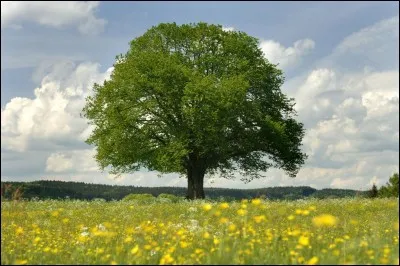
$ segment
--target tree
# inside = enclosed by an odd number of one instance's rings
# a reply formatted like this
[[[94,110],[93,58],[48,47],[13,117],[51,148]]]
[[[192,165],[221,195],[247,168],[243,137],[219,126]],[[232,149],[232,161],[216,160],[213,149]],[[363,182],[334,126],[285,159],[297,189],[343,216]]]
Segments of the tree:
[[[398,197],[399,195],[399,175],[398,173],[394,173],[389,179],[389,180],[386,185],[387,186],[382,186],[379,190],[379,196],[384,197]]]
[[[289,176],[295,177],[306,156],[300,149],[304,131],[303,124],[295,120],[294,100],[281,93],[280,87],[284,81],[283,72],[266,59],[258,46],[258,40],[242,32],[222,31],[222,26],[203,23],[179,25],[172,23],[153,27],[141,36],[131,41],[129,51],[124,55],[118,55],[110,79],[101,85],[94,84],[93,95],[86,98],[86,104],[82,113],[95,128],[86,143],[96,145],[96,159],[101,169],[111,167],[111,173],[124,173],[133,172],[143,167],[163,173],[178,173],[182,176],[186,175],[188,182],[188,199],[204,198],[203,182],[205,174],[218,174],[226,178],[233,178],[233,174],[238,171],[246,182],[263,176],[258,172],[265,171],[272,166],[284,169]]]
[[[375,183],[373,183],[373,185],[370,191],[370,193],[369,193],[371,198],[376,198],[378,195],[378,191],[377,187]]]

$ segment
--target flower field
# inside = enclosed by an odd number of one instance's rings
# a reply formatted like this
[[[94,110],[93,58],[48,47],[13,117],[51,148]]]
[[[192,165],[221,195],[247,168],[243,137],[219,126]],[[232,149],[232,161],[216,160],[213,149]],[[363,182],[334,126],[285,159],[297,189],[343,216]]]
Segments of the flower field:
[[[398,199],[348,199],[314,200],[286,202],[273,202],[256,199],[255,200],[230,203],[201,201],[172,203],[156,202],[142,205],[137,202],[66,201],[1,202],[1,264],[219,264],[399,264],[399,206]]]

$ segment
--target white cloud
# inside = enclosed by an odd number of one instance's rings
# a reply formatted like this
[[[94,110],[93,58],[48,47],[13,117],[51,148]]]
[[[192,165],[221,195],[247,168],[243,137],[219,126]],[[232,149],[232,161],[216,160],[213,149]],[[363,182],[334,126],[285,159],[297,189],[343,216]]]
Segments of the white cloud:
[[[50,155],[51,156],[47,159],[46,166],[46,171],[51,172],[64,172],[64,171],[72,169],[73,165],[71,158],[67,158],[64,154],[56,153],[54,153]]]
[[[77,66],[70,62],[61,62],[54,66],[51,72],[42,79],[41,86],[34,90],[35,98],[33,99],[19,97],[11,99],[1,111],[1,126],[2,148],[21,152],[35,148],[40,149],[41,148],[57,146],[61,142],[70,142],[81,143],[83,135],[88,135],[87,129],[88,125],[79,115],[84,105],[85,99],[91,92],[91,88],[94,82],[100,82],[109,77],[112,69],[110,69],[104,73],[99,73],[99,65],[91,63],[83,63]],[[37,143],[46,144],[42,146]]]
[[[334,67],[344,72],[349,71],[349,70],[362,72],[363,70],[368,71],[386,71],[400,68],[398,59],[399,55],[399,17],[396,16],[391,18],[380,21],[370,26],[357,31],[345,38],[337,45],[332,54],[326,57],[319,63],[320,67]]]
[[[299,87],[296,96],[297,103],[296,105],[297,109],[306,108],[310,108],[310,100],[315,104],[311,107],[316,111],[319,111],[318,106],[318,102],[316,98],[319,95],[325,92],[334,91],[336,87],[336,76],[335,72],[329,69],[318,69],[311,72],[302,86]],[[329,105],[329,102],[323,102],[323,101],[319,103],[325,106]]]
[[[382,186],[391,174],[399,169],[399,82],[398,57],[398,17],[384,20],[350,35],[339,44],[332,54],[320,61],[316,68],[305,75],[295,78],[285,86],[285,90],[296,99],[296,109],[299,114],[299,118],[306,126],[306,135],[303,142],[303,149],[309,156],[305,166],[301,170],[296,178],[296,182],[307,184],[313,183],[320,186],[342,188],[369,189],[373,181]],[[322,183],[316,182],[314,177],[322,179]]]
[[[310,39],[302,39],[294,42],[293,47],[286,48],[279,43],[273,40],[267,40],[261,41],[260,46],[265,56],[271,63],[278,64],[282,68],[294,67],[301,59],[303,56],[307,55],[310,51],[314,49],[315,45],[314,41]]]
[[[336,48],[335,52],[340,53],[345,53],[349,52],[354,53],[365,53],[372,48],[377,48],[373,46],[376,42],[378,42],[383,45],[385,41],[392,38],[397,39],[399,38],[399,15],[391,18],[383,20],[369,27],[364,28],[361,30],[352,34],[344,39]]]
[[[20,28],[22,23],[34,22],[43,25],[56,28],[60,28],[68,26],[77,27],[80,33],[87,35],[94,35],[100,33],[103,29],[107,21],[96,17],[95,12],[100,3],[97,1],[65,1],[61,2],[57,1],[52,2],[42,1],[31,2],[25,1],[1,1],[1,28],[9,27]]]
[[[77,150],[62,152],[53,153],[47,158],[46,165],[46,172],[63,172],[70,171],[82,173],[93,172],[91,173],[98,171],[98,166],[93,158],[95,154],[95,149],[86,149],[84,150]]]
[[[303,101],[298,109],[299,113],[299,119],[307,125],[306,135],[303,142],[305,151],[309,156],[307,163],[301,172],[311,167],[320,169],[320,176],[333,187],[350,187],[355,188],[362,187],[366,189],[372,176],[378,176],[385,179],[397,169],[399,164],[398,154],[399,150],[399,103],[398,83],[399,71],[382,72],[337,74],[332,70],[320,69],[310,73],[299,90],[299,98]],[[332,93],[329,98],[330,104],[324,105],[319,103],[320,97],[324,90],[333,91],[341,91],[340,96],[335,98]],[[325,175],[321,169],[331,169],[332,175]],[[357,84],[356,88],[350,84]]]
[[[65,61],[52,66],[46,71],[42,73],[43,77],[40,86],[34,90],[35,98],[31,99],[18,97],[11,99],[1,111],[1,117],[2,161],[6,166],[2,168],[2,176],[8,180],[31,179],[41,179],[51,174],[51,179],[69,180],[68,174],[74,174],[71,180],[79,181],[86,180],[96,183],[96,178],[103,179],[104,174],[99,173],[97,164],[94,159],[94,149],[83,143],[94,127],[88,125],[86,121],[79,116],[84,105],[86,96],[92,93],[91,89],[94,82],[100,83],[104,80],[109,78],[112,68],[103,73],[99,72],[99,64],[87,62],[76,65],[71,62]]]

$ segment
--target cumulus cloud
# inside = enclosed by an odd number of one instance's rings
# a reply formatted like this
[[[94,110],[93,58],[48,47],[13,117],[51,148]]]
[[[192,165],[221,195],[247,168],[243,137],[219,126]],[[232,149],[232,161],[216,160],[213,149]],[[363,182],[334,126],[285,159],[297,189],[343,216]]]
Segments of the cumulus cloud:
[[[278,64],[282,68],[286,68],[295,66],[299,62],[303,56],[307,55],[310,51],[314,49],[315,45],[314,41],[310,39],[303,39],[295,42],[292,47],[288,47],[286,48],[281,44],[273,40],[269,40],[261,41],[260,46],[261,49],[265,55],[265,56],[271,63]]]
[[[386,175],[390,175],[394,168],[398,167],[399,160],[392,157],[383,162],[377,162],[382,155],[387,156],[398,153],[399,147],[398,143],[399,121],[399,103],[398,83],[399,75],[398,71],[371,73],[367,75],[350,74],[351,78],[347,75],[336,75],[333,70],[329,71],[324,69],[311,72],[300,89],[298,97],[301,101],[298,107],[299,119],[303,121],[307,129],[304,141],[304,149],[309,156],[307,165],[313,167],[342,168],[351,167],[367,157],[371,164],[376,167],[382,163],[387,164],[387,168],[381,171]],[[355,88],[349,85],[350,80],[360,86]],[[326,94],[323,90],[328,90],[332,95]],[[321,94],[325,97],[321,102]],[[371,160],[372,154],[375,161]],[[372,172],[365,172],[366,175]],[[341,92],[335,94],[331,92]]]
[[[49,179],[97,182],[106,180],[104,173],[99,173],[97,164],[93,158],[95,150],[83,142],[94,128],[79,116],[84,105],[86,96],[92,93],[92,86],[94,82],[100,83],[109,78],[113,68],[101,73],[99,64],[87,62],[76,65],[68,60],[51,66],[47,70],[42,72],[41,85],[34,90],[35,98],[31,99],[18,97],[11,99],[1,111],[1,153],[3,165],[1,169],[2,180],[35,180],[48,177]]]
[[[323,187],[365,189],[370,189],[374,181],[379,186],[385,184],[389,176],[399,169],[399,79],[398,56],[398,16],[375,23],[352,34],[340,41],[332,53],[314,64],[314,69],[291,79],[284,86],[284,91],[296,99],[296,109],[298,113],[298,119],[304,123],[306,130],[306,134],[303,143],[303,150],[310,156],[294,181],[296,185],[313,185],[318,188]]]
[[[47,158],[46,165],[46,171],[50,173],[69,172],[77,172],[82,173],[95,172],[98,170],[98,166],[93,158],[95,154],[95,149],[85,149],[83,150],[76,150],[61,152],[53,153]]]
[[[33,22],[38,24],[56,28],[62,28],[68,26],[77,27],[80,33],[87,35],[94,35],[103,31],[103,29],[107,22],[105,19],[98,18],[95,16],[95,12],[100,3],[97,1],[78,1],[52,2],[38,1],[34,2],[22,1],[1,1],[1,27],[2,29],[6,27],[21,28],[23,23]]]
[[[46,164],[46,171],[53,172],[64,172],[64,171],[72,169],[74,165],[73,164],[71,158],[68,158],[64,155],[66,154],[54,153],[56,154],[51,154],[48,158]]]
[[[360,72],[364,71],[368,72],[375,71],[386,71],[400,68],[398,59],[399,55],[399,15],[391,18],[385,19],[351,34],[342,40],[336,47],[331,54],[323,59],[319,64],[329,68],[333,66],[337,69],[343,71],[356,70]]]
[[[71,62],[65,61],[52,66],[48,73],[43,73],[41,85],[34,90],[34,99],[17,97],[10,100],[1,111],[1,149],[2,163],[1,174],[3,180],[24,180],[39,179],[50,175],[51,179],[70,180],[81,180],[88,173],[97,173],[97,165],[93,158],[94,150],[83,142],[93,129],[88,125],[85,120],[80,117],[80,112],[84,105],[86,96],[91,94],[92,84],[109,78],[112,68],[102,73],[98,64],[88,62],[77,65]],[[69,178],[70,173],[75,175]]]
[[[348,36],[336,47],[335,52],[338,53],[361,53],[363,54],[375,47],[373,45],[377,42],[384,44],[385,40],[395,39],[399,39],[399,15],[391,18],[380,21],[373,25],[369,27],[364,28],[359,31],[352,34]]]
[[[94,82],[99,82],[109,77],[112,70],[111,68],[104,73],[99,73],[99,65],[91,63],[83,63],[75,67],[72,62],[60,62],[53,67],[53,71],[42,78],[41,86],[34,90],[35,98],[33,99],[17,97],[12,99],[5,106],[1,111],[1,121],[2,149],[22,152],[33,148],[40,149],[53,148],[59,145],[68,144],[72,146],[80,145],[82,136],[86,133],[87,125],[85,121],[78,116],[84,105],[84,99],[91,93],[91,87]],[[41,143],[44,145],[37,145]]]

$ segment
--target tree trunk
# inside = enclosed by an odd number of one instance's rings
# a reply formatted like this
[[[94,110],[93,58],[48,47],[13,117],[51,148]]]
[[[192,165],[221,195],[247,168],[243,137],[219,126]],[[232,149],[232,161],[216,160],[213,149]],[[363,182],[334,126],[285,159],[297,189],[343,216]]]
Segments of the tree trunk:
[[[190,167],[188,167],[187,172],[187,177],[188,183],[187,194],[186,198],[191,200],[194,199],[194,184],[193,179],[192,172]]]
[[[205,171],[203,166],[198,162],[194,162],[192,161],[189,165],[187,170],[188,186],[187,195],[187,199],[193,200],[196,199],[204,199],[205,195],[203,186]]]

